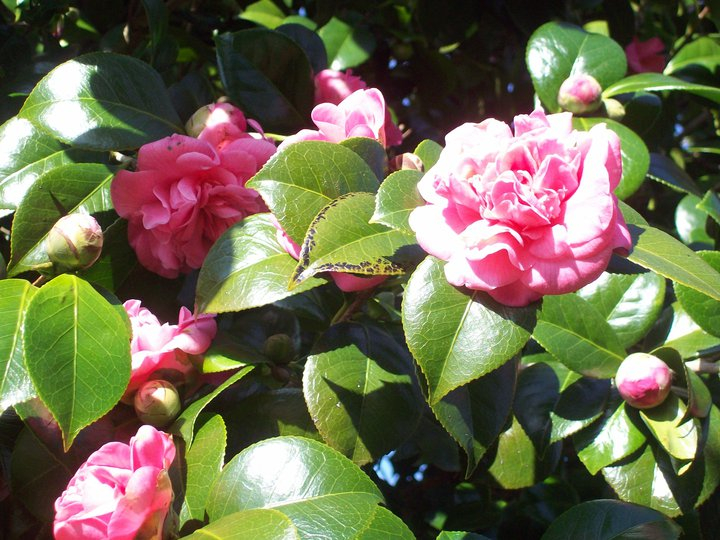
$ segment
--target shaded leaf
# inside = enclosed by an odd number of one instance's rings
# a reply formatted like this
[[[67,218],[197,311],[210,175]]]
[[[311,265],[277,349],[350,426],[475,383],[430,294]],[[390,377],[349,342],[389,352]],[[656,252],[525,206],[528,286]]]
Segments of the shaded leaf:
[[[695,290],[678,283],[674,287],[678,301],[688,315],[704,330],[712,335],[720,337],[720,301]],[[702,251],[697,253],[701,258],[715,270],[720,272],[720,253],[716,251]]]

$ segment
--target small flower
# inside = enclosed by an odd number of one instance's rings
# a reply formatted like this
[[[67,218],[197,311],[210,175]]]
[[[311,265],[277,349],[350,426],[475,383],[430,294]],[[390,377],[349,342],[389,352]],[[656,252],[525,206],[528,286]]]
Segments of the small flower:
[[[96,220],[88,214],[74,213],[60,218],[54,225],[47,236],[45,246],[48,256],[59,271],[74,271],[88,268],[99,258],[103,244],[103,232]]]
[[[619,368],[615,377],[616,386],[622,398],[630,405],[636,408],[643,409],[651,408],[660,405],[667,397],[671,388],[672,374],[668,366],[660,359],[652,355],[644,353],[633,353],[624,359]]]
[[[661,73],[664,69],[666,64],[665,57],[663,53],[665,47],[662,41],[657,37],[653,37],[645,41],[640,41],[635,35],[631,43],[626,46],[625,51],[630,71],[636,73],[652,72]]]

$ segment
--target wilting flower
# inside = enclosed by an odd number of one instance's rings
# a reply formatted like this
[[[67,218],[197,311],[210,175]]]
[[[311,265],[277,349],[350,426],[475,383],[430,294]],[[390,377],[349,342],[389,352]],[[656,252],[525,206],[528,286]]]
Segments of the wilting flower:
[[[663,402],[667,397],[671,389],[672,374],[667,364],[655,356],[644,353],[633,353],[624,359],[619,368],[615,377],[616,386],[622,398],[633,407],[643,409],[655,407]]]
[[[132,330],[131,352],[132,356],[132,370],[126,396],[130,395],[159,371],[166,379],[168,374],[174,374],[181,382],[194,373],[194,367],[190,359],[190,355],[202,355],[209,347],[217,331],[215,316],[211,314],[203,314],[195,316],[185,307],[180,308],[178,325],[161,324],[155,315],[141,305],[140,300],[128,300],[123,305],[130,319]]]
[[[129,444],[110,442],[95,451],[77,471],[62,494],[55,502],[54,536],[56,540],[111,540],[158,539],[162,538],[164,524],[173,496],[172,486],[167,472],[175,456],[175,449],[171,436],[146,425],[141,426]]]
[[[637,73],[651,72],[662,73],[666,65],[665,56],[663,53],[665,47],[662,41],[657,37],[652,37],[646,41],[640,41],[635,35],[631,42],[626,46],[625,51],[630,71]]]
[[[246,188],[245,184],[276,151],[275,146],[267,140],[250,137],[216,140],[212,143],[182,135],[173,135],[164,139],[144,145],[139,151],[136,170],[132,172],[124,170],[117,173],[111,185],[111,194],[114,206],[119,215],[128,219],[128,237],[141,265],[162,276],[172,278],[200,267],[212,245],[227,228],[249,215],[267,210],[257,191]],[[215,135],[228,133],[214,130]]]
[[[547,294],[562,294],[576,290],[597,278],[606,267],[613,251],[626,252],[631,246],[630,237],[613,192],[620,180],[622,169],[619,138],[603,124],[596,125],[588,132],[573,131],[570,112],[547,116],[539,110],[529,115],[516,116],[513,132],[507,124],[493,119],[477,124],[467,123],[450,132],[439,160],[418,183],[419,191],[428,204],[417,208],[410,214],[410,225],[416,233],[419,244],[429,253],[445,261],[445,274],[450,284],[486,291],[499,302],[513,306],[523,306]]]

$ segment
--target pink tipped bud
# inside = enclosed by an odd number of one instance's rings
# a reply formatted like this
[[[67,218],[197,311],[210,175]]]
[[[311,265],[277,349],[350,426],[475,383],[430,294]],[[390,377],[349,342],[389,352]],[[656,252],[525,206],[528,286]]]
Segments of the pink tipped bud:
[[[85,269],[91,266],[97,259],[101,252],[103,244],[103,235],[101,227],[91,215],[76,213],[65,216],[58,220],[47,235],[45,246],[48,256],[58,269],[64,271],[71,271]]]
[[[181,409],[181,403],[179,394],[173,385],[166,381],[162,380],[150,380],[141,386],[136,393],[134,397],[134,408],[139,419],[144,423],[159,428],[166,426],[177,417]]]
[[[219,125],[230,126],[234,127],[240,133],[244,133],[247,129],[247,121],[241,110],[229,103],[220,102],[204,106],[197,110],[185,124],[185,129],[188,135],[192,137],[199,137],[203,130],[207,128],[212,128]]]
[[[658,358],[647,353],[632,353],[622,362],[615,377],[615,383],[622,398],[630,405],[636,408],[643,409],[651,408],[661,404],[669,394],[671,386],[672,374],[667,364]]]
[[[559,90],[558,97],[558,103],[562,108],[575,114],[581,114],[591,112],[599,108],[602,102],[602,88],[595,78],[586,74],[572,75],[563,82]]]

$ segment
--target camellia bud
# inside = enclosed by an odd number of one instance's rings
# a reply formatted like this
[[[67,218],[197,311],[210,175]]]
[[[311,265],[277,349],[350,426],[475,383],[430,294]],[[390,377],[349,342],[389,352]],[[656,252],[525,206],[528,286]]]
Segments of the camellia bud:
[[[599,108],[602,102],[602,88],[595,78],[586,74],[580,74],[578,75],[572,75],[564,81],[560,87],[558,94],[558,103],[562,108],[575,114],[581,114],[591,112]]]
[[[615,382],[620,395],[627,403],[636,408],[643,409],[651,408],[661,404],[669,394],[671,387],[672,374],[667,364],[655,356],[644,353],[632,353],[622,362],[615,377]]]
[[[94,218],[86,214],[76,213],[65,216],[58,220],[47,235],[45,247],[49,258],[59,270],[70,271],[85,269],[91,266],[97,259],[101,252],[103,244],[103,236],[102,229]]]
[[[220,123],[228,123],[236,125],[243,132],[247,127],[245,117],[239,109],[229,103],[221,102],[205,105],[196,111],[185,124],[185,129],[188,135],[197,138],[206,127],[216,125]]]
[[[150,380],[141,386],[137,391],[134,397],[134,408],[139,419],[144,423],[157,428],[162,428],[174,420],[178,415],[181,409],[181,404],[180,397],[175,387],[167,381],[161,380]]]
[[[269,336],[263,344],[263,352],[272,362],[279,364],[283,364],[287,363],[293,359],[295,353],[292,339],[286,334],[279,333]]]

